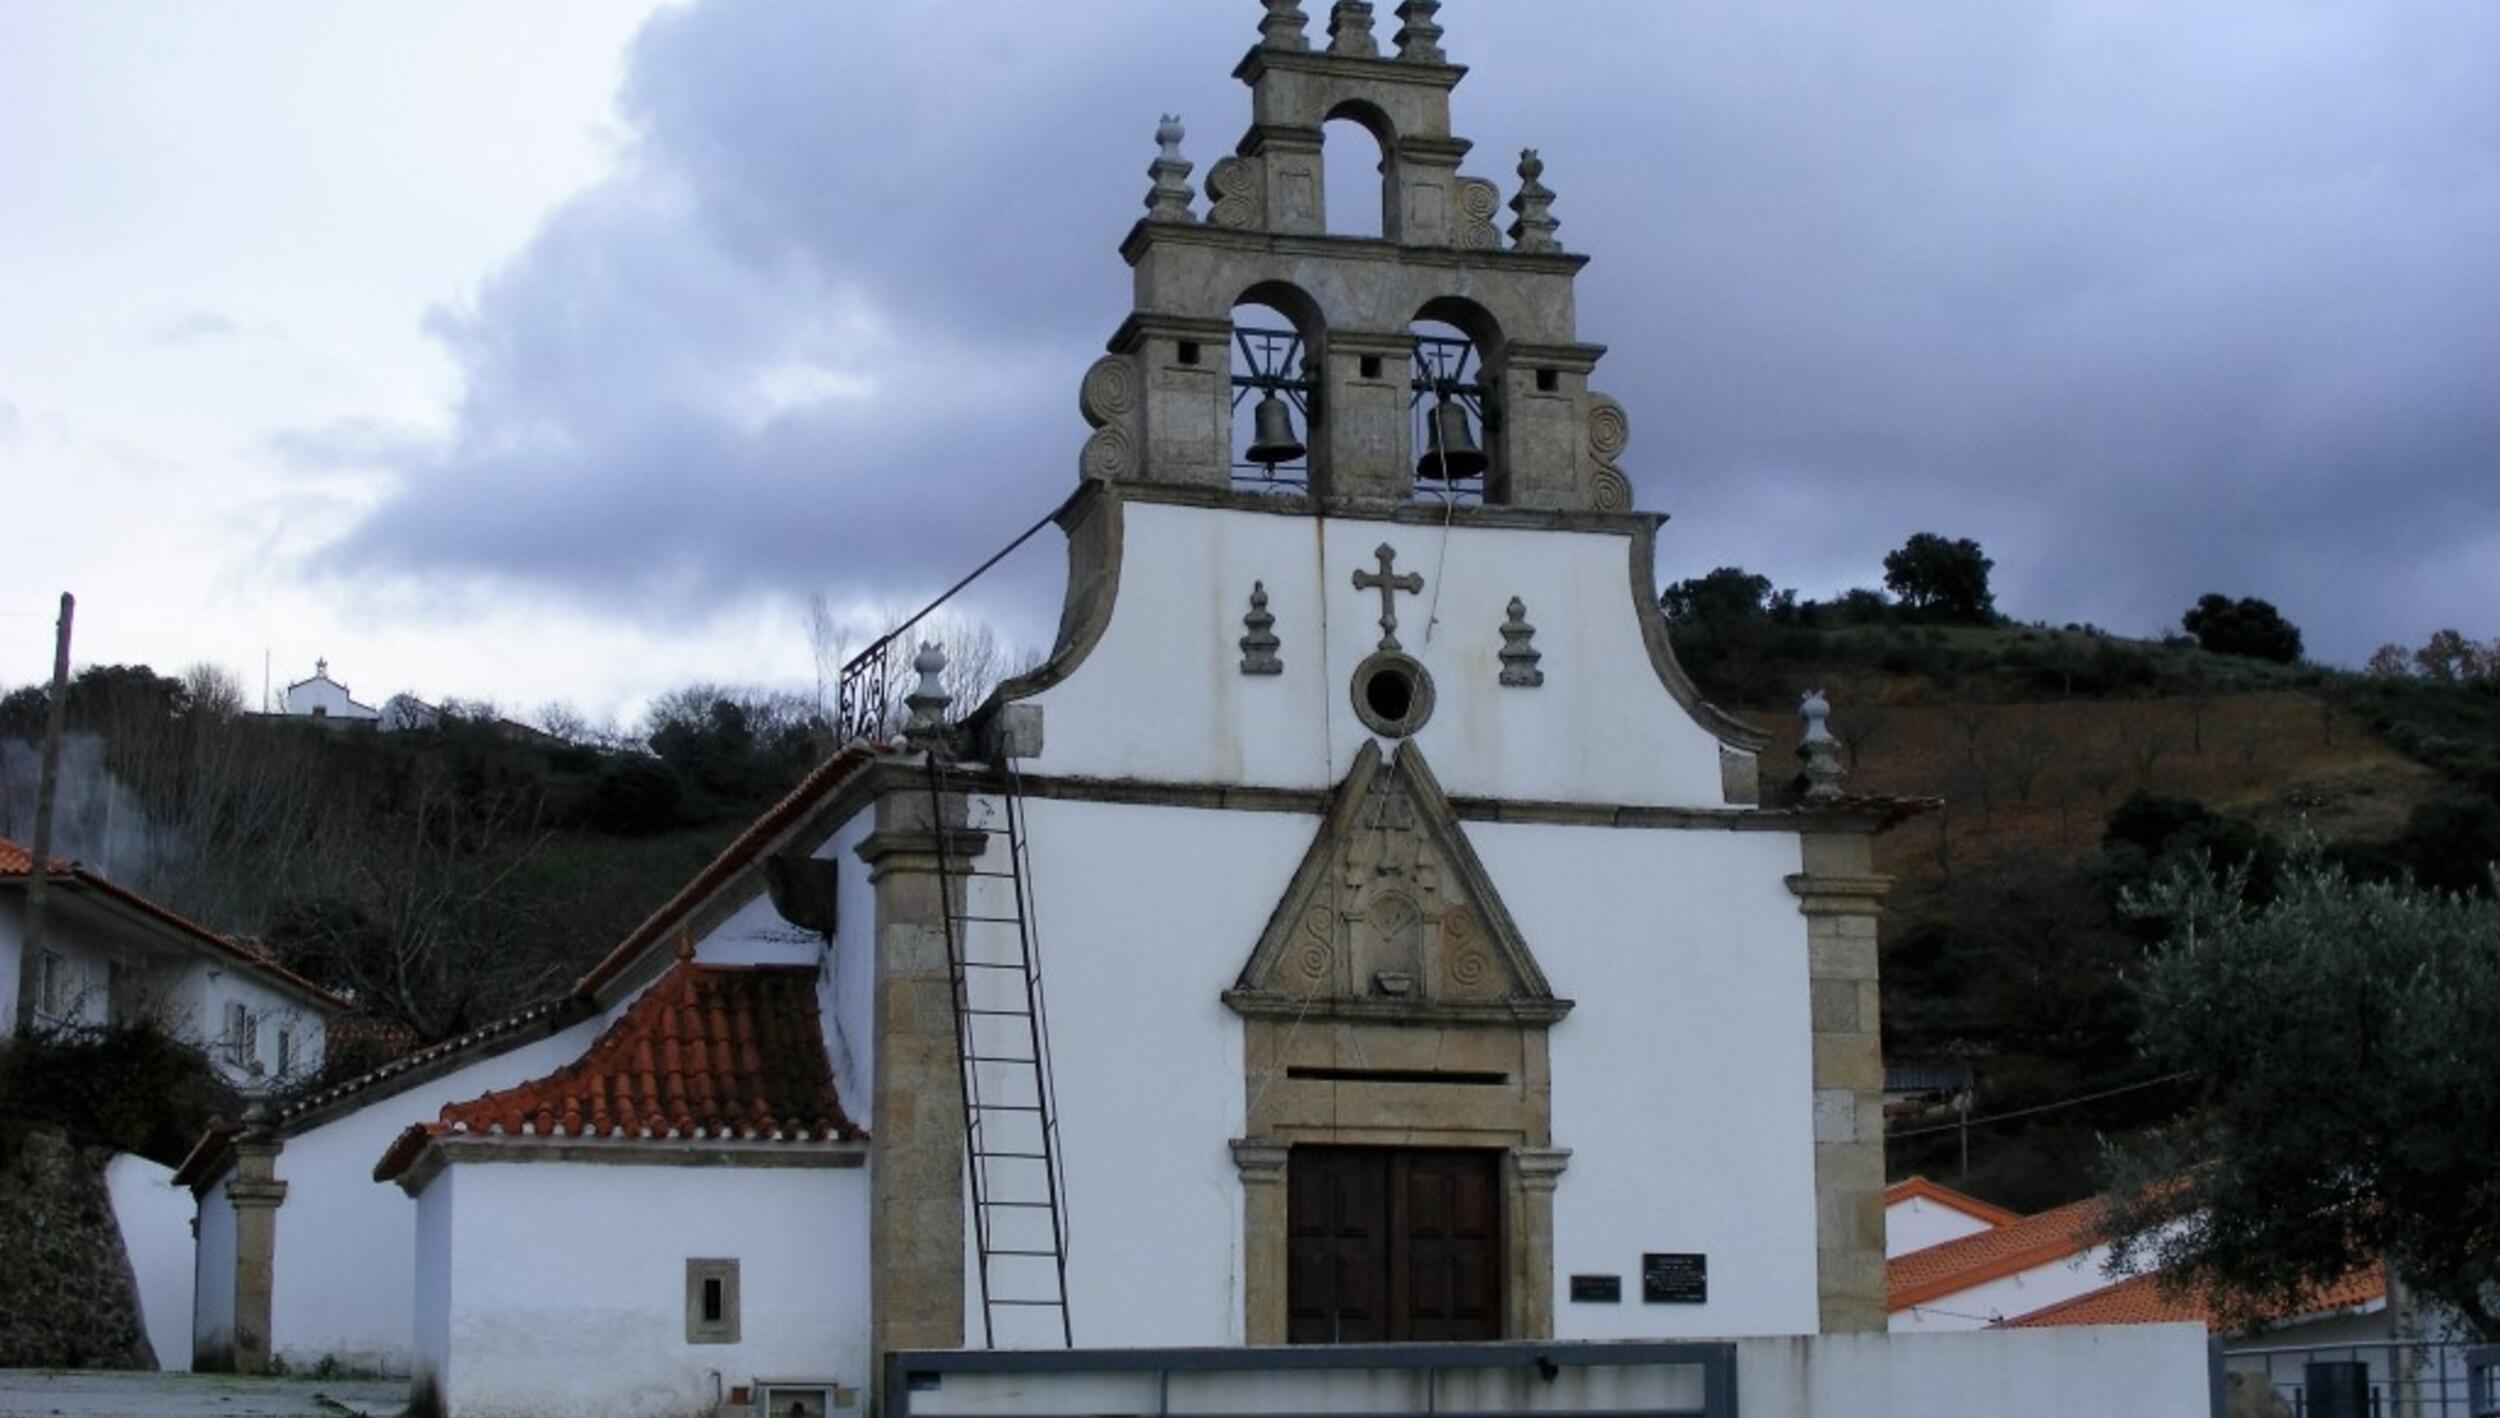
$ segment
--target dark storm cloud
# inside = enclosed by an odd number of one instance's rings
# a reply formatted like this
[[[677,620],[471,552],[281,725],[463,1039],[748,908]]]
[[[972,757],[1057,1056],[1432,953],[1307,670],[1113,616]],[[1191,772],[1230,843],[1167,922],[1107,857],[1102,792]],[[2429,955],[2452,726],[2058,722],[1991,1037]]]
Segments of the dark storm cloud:
[[[2471,0],[2389,7],[2199,7],[2146,3],[1711,6],[1570,0],[1476,3],[1446,9],[1453,55],[1477,68],[1457,100],[1475,171],[1504,181],[1521,145],[1544,151],[1569,246],[1598,256],[1583,283],[1583,333],[1614,348],[1598,380],[1632,409],[1644,504],[1671,510],[1674,575],[1735,561],[1817,592],[1876,581],[1882,552],[1922,528],[1979,537],[1996,558],[2010,612],[2153,630],[2205,589],[2273,597],[2336,657],[2453,620],[2485,634],[2500,578],[2500,514],[2486,490],[2500,460],[2500,280],[2487,253],[2500,248],[2500,10]],[[388,451],[399,489],[330,554],[332,565],[532,582],[639,615],[674,616],[728,593],[902,595],[950,580],[1073,486],[1076,380],[1128,306],[1117,241],[1138,212],[1155,116],[1184,111],[1201,175],[1247,120],[1229,64],[1256,34],[1251,0],[1164,6],[864,6],[701,3],[661,14],[635,45],[621,107],[634,136],[616,175],[566,204],[473,302],[435,322],[467,378],[448,443]]]

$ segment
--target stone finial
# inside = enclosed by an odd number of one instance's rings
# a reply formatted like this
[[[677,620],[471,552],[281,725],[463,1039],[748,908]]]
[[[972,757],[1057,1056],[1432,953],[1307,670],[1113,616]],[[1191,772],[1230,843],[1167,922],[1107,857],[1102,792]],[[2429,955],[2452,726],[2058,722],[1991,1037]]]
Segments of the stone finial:
[[[694,938],[690,929],[681,929],[675,944],[675,959],[681,963],[692,963],[698,957]]]
[[[1330,21],[1330,53],[1344,57],[1375,58],[1381,53],[1374,33],[1375,9],[1370,0],[1337,0]]]
[[[1532,644],[1536,629],[1528,620],[1524,601],[1515,595],[1507,606],[1507,620],[1501,631],[1504,644],[1498,655],[1501,663],[1500,682],[1505,687],[1539,688],[1545,681],[1539,665],[1542,655]]]
[[[1305,52],[1311,47],[1307,35],[1308,15],[1299,7],[1298,0],[1263,0],[1267,13],[1260,23],[1262,48]]]
[[[241,1116],[241,1125],[238,1131],[239,1137],[253,1141],[264,1141],[272,1136],[272,1115],[264,1102],[256,1100],[247,1105]]]
[[[1562,250],[1555,234],[1561,224],[1549,214],[1557,195],[1541,183],[1545,168],[1538,150],[1524,150],[1518,169],[1521,186],[1509,206],[1518,216],[1510,230],[1514,248],[1521,251],[1550,252]]]
[[[1184,158],[1181,147],[1186,131],[1178,115],[1164,115],[1157,131],[1158,155],[1148,171],[1154,183],[1146,202],[1150,220],[1162,222],[1194,222],[1193,191],[1189,178],[1194,166]]]
[[[945,714],[952,701],[941,680],[948,663],[943,650],[935,642],[924,642],[912,663],[919,683],[905,701],[910,714],[905,731],[907,738],[916,746],[933,749],[942,735]]]
[[[1399,59],[1406,62],[1439,65],[1449,62],[1439,43],[1446,31],[1435,21],[1443,0],[1402,0],[1395,12],[1402,24],[1395,37]]]
[[[1250,598],[1250,608],[1244,618],[1246,633],[1239,642],[1242,652],[1241,671],[1244,675],[1257,676],[1281,675],[1285,668],[1278,654],[1282,640],[1272,632],[1277,618],[1268,610],[1269,598],[1262,582],[1255,582]]]
[[[1846,771],[1840,759],[1840,743],[1829,731],[1828,720],[1832,707],[1822,691],[1814,688],[1805,694],[1799,707],[1804,733],[1797,753],[1803,763],[1804,795],[1808,801],[1827,802],[1842,797]]]

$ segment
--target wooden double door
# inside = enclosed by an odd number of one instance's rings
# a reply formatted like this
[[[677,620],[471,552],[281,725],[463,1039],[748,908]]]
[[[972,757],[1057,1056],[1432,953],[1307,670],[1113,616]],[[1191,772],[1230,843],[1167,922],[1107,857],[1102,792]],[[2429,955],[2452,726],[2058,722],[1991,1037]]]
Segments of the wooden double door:
[[[1288,1157],[1288,1339],[1292,1344],[1485,1341],[1503,1338],[1500,1154],[1496,1152],[1295,1146]]]

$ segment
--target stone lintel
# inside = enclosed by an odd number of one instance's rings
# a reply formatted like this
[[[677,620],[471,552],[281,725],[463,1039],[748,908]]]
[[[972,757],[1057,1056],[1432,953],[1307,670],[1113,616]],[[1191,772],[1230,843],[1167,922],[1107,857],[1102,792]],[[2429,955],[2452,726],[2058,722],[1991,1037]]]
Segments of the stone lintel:
[[[1808,915],[1872,915],[1895,884],[1895,878],[1884,875],[1845,877],[1816,875],[1800,873],[1785,877],[1786,884],[1799,899],[1801,912]]]
[[[1353,57],[1320,50],[1288,50],[1259,46],[1251,49],[1233,73],[1244,84],[1255,85],[1268,70],[1326,76],[1366,83],[1399,83],[1415,87],[1453,91],[1469,72],[1463,65],[1421,63],[1386,54],[1375,57]]]
[[[1334,328],[1326,332],[1330,357],[1371,355],[1411,359],[1416,349],[1416,338],[1411,330],[1379,332]]]

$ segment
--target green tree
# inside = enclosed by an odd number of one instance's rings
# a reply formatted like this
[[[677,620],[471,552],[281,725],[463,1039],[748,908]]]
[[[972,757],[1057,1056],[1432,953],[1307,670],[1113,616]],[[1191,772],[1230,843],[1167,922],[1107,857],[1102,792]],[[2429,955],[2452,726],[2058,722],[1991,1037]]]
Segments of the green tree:
[[[1715,646],[1742,637],[1745,632],[1768,623],[1774,590],[1769,578],[1734,567],[1721,567],[1702,577],[1683,580],[1668,586],[1661,596],[1661,607],[1672,624],[1697,630]]]
[[[2140,973],[2141,1043],[2154,1066],[2191,1075],[2197,1098],[2186,1120],[2112,1149],[2109,1181],[2117,1201],[2107,1224],[2121,1265],[2158,1266],[2178,1286],[2211,1296],[2226,1320],[2243,1323],[2296,1308],[2321,1287],[2383,1260],[2487,1339],[2500,1339],[2500,1082],[2500,904],[2395,882],[2359,884],[2312,854],[2285,871],[2272,904],[2253,904],[2243,874],[2176,873],[2133,903],[2169,926]]]
[[[1977,625],[1993,624],[1996,616],[1989,580],[1994,565],[1977,542],[1967,538],[1950,540],[1932,533],[1918,533],[1884,559],[1885,584],[1910,611],[1934,620]]]
[[[2255,598],[2233,599],[2209,592],[2182,616],[2182,626],[2209,653],[2245,657],[2287,664],[2298,663],[2303,653],[2302,633],[2269,602]]]

